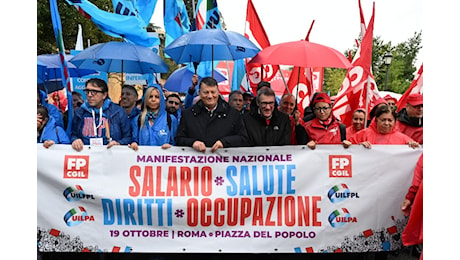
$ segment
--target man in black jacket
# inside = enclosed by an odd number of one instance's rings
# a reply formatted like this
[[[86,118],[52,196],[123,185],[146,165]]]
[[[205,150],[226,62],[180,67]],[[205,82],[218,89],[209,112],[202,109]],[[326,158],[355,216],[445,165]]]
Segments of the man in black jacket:
[[[286,114],[276,109],[276,100],[274,91],[270,88],[260,88],[257,93],[256,102],[257,106],[251,106],[250,112],[243,115],[243,119],[249,136],[249,144],[252,146],[273,146],[288,145],[290,144],[291,130],[291,126],[289,116]]]
[[[224,100],[220,96],[217,81],[211,77],[204,77],[200,83],[198,92],[200,99],[197,103],[190,108],[183,111],[181,119],[175,139],[177,146],[189,146],[200,152],[205,152],[207,147],[211,147],[211,152],[215,152],[217,149],[227,147],[239,147],[248,145],[248,136],[241,116],[237,110],[232,107]]]

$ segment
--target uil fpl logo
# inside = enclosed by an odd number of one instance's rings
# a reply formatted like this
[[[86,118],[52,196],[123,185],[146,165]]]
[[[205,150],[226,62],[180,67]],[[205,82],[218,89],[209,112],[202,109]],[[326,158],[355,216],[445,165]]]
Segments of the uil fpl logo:
[[[89,156],[88,155],[84,156],[72,155],[66,155],[64,159],[64,178],[75,179],[88,179],[89,160]]]
[[[329,155],[329,177],[338,178],[351,178],[352,176],[352,164],[351,155]]]

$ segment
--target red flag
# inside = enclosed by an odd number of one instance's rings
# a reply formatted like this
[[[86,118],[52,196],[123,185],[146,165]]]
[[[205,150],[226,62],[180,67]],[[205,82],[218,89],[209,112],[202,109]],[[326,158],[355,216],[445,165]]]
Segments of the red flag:
[[[353,113],[356,109],[361,108],[366,110],[366,103],[367,105],[368,115],[370,110],[374,105],[376,101],[380,98],[374,78],[371,72],[372,56],[374,19],[375,7],[375,2],[373,8],[373,13],[364,37],[352,64],[354,66],[348,70],[346,77],[343,82],[333,106],[333,114],[343,122],[347,126],[351,126]],[[368,87],[368,80],[370,85]]]
[[[416,76],[412,82],[410,86],[403,95],[402,95],[397,104],[397,112],[398,112],[403,108],[406,106],[406,102],[407,98],[410,94],[416,93],[423,94],[423,64],[422,64]]]
[[[357,2],[359,2],[360,18],[360,25],[361,29],[360,33],[360,37],[363,38],[365,34],[366,30],[365,20],[364,17],[361,5],[361,1],[360,0]]]
[[[297,108],[302,115],[303,115],[305,107],[309,105],[310,101],[311,93],[311,81],[308,81],[305,72],[307,69],[307,73],[311,76],[311,72],[309,68],[299,67],[295,66],[293,69],[289,78],[287,85],[290,93],[293,94],[296,99],[297,103]],[[284,92],[287,93],[287,90]]]
[[[245,33],[245,37],[249,39],[257,45],[262,49],[270,46],[270,42],[257,13],[253,4],[251,0],[248,0],[246,22]],[[279,71],[279,66],[275,65],[248,64],[246,64],[247,77],[249,81],[251,88],[256,88],[257,84],[261,81],[270,81],[275,75]]]

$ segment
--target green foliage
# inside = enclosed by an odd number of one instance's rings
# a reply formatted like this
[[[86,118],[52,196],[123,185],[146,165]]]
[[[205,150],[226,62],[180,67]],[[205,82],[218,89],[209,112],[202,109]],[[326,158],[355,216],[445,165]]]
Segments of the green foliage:
[[[374,37],[373,41],[372,64],[373,75],[379,90],[384,90],[387,70],[388,72],[388,79],[387,86],[389,91],[402,94],[408,89],[414,77],[414,74],[418,68],[414,67],[417,60],[417,55],[421,48],[422,34],[421,32],[415,32],[413,36],[406,41],[393,46],[391,42],[385,42],[378,36]],[[332,95],[336,95],[341,86],[347,70],[337,69],[325,68],[323,89],[325,92],[330,91]],[[393,55],[391,64],[388,66],[384,63],[383,58],[387,51],[390,51]],[[353,58],[357,51],[357,46],[354,46],[354,49],[345,51],[347,58],[349,51]]]
[[[87,41],[89,38],[91,46],[92,45],[103,42],[114,41],[120,41],[120,39],[108,36],[95,26],[93,22],[83,16],[75,7],[70,5],[65,0],[58,0],[58,8],[61,19],[63,37],[64,45],[67,50],[74,49],[75,47],[78,30],[78,24],[82,25],[83,36],[85,40],[84,45],[87,46]],[[52,24],[49,1],[47,0],[37,0],[37,55],[53,53],[57,53],[57,47]],[[111,0],[92,0],[91,2],[100,8],[100,9],[112,12],[113,10]]]

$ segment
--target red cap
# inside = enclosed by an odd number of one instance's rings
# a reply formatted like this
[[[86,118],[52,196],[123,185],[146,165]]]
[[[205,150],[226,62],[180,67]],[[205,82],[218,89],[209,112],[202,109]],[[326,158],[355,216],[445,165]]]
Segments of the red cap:
[[[328,97],[327,93],[321,92],[317,94],[314,99],[312,103],[312,105],[313,107],[316,103],[321,102],[325,102],[329,104],[331,104],[331,100],[329,96]]]
[[[388,94],[383,98],[386,100],[390,100],[390,99],[394,101],[396,104],[398,100],[397,99],[393,97]]]
[[[414,93],[409,95],[406,102],[412,106],[422,105],[423,103],[423,96],[422,94]]]

